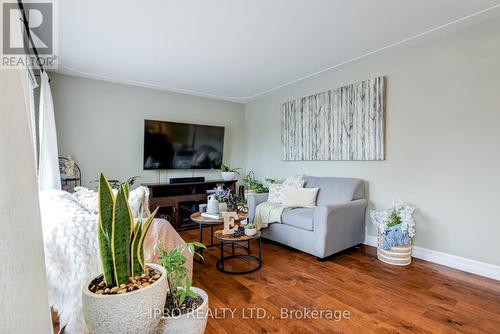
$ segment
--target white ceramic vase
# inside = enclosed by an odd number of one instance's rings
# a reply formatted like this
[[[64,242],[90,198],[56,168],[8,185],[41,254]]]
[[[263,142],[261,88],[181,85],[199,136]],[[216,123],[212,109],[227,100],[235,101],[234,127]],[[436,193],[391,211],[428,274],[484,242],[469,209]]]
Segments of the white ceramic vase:
[[[245,228],[245,235],[250,236],[252,236],[256,234],[257,232],[257,231],[254,227],[253,229]]]
[[[199,296],[203,299],[203,303],[195,310],[189,313],[178,316],[166,317],[161,320],[160,328],[162,328],[161,334],[203,334],[205,330],[208,318],[208,306],[209,308],[208,296],[205,291],[199,288],[193,287],[191,289]]]
[[[221,172],[223,180],[228,181],[229,181],[234,179],[236,175],[236,172]]]
[[[91,292],[88,288],[93,279],[86,284],[83,290],[83,313],[86,324],[90,334],[123,334],[121,333],[140,334],[149,333],[156,329],[161,319],[161,315],[155,315],[163,311],[167,294],[166,272],[162,266],[154,264],[146,264],[152,268],[158,270],[162,273],[160,279],[147,287],[122,294],[106,295],[98,295]]]

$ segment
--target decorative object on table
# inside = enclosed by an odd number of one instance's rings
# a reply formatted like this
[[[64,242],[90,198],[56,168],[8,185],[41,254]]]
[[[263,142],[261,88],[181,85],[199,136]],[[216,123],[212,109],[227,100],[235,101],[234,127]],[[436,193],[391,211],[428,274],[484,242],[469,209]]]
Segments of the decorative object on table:
[[[147,219],[143,219],[141,214],[135,225],[127,199],[129,191],[128,184],[122,184],[115,197],[110,185],[101,173],[99,185],[99,198],[98,241],[103,274],[90,280],[88,284],[83,289],[83,314],[90,333],[104,334],[117,333],[150,333],[158,324],[160,319],[155,319],[150,316],[152,309],[163,308],[167,293],[166,272],[162,266],[145,263],[143,243],[157,210],[152,213]]]
[[[209,195],[207,201],[207,210],[206,212],[210,214],[215,214],[219,213],[219,203],[217,199],[216,195],[212,194],[213,195]]]
[[[209,219],[214,219],[218,220],[222,219],[222,214],[220,213],[212,213],[204,212],[200,214],[201,217]]]
[[[201,213],[205,213],[207,209],[207,204],[200,204],[199,207],[199,212]]]
[[[250,236],[252,236],[256,234],[257,233],[257,229],[256,229],[255,225],[250,223],[251,224],[246,224],[244,228],[245,230],[245,235]]]
[[[385,97],[384,76],[371,79],[328,91],[290,101],[282,104],[281,113],[282,160],[385,160],[384,143],[384,115]]]
[[[202,258],[202,254],[195,252],[195,247],[201,249],[207,249],[202,243],[194,242],[186,244],[184,247],[179,247],[169,250],[159,247],[159,261],[165,269],[168,288],[168,292],[163,310],[163,314],[160,325],[160,332],[166,334],[175,334],[179,333],[190,334],[203,334],[206,327],[208,316],[208,296],[206,292],[199,288],[191,287],[192,281],[184,265],[186,258],[183,253],[186,247],[195,258],[197,256]]]
[[[231,168],[230,166],[223,164],[221,166],[221,173],[223,180],[227,181],[232,180],[236,177],[236,174],[239,174],[239,170],[242,168]]]
[[[209,226],[210,228],[210,244],[206,244],[206,247],[218,246],[220,244],[214,244],[213,235],[214,237],[214,226],[223,224],[224,222],[222,214],[220,214],[214,217],[207,217],[207,213],[193,213],[190,217],[191,221],[199,225],[199,242],[202,243],[203,241],[203,228]],[[246,220],[248,217],[248,215],[241,212],[238,216],[238,221]],[[200,249],[200,253],[203,254],[203,249]],[[204,261],[198,261],[202,263]]]
[[[220,241],[220,259],[217,261],[216,266],[219,271],[229,274],[246,274],[254,272],[260,269],[262,265],[261,233],[259,232],[252,236],[247,236],[240,232],[237,236],[233,235],[227,235],[220,230],[214,233],[215,238]],[[245,259],[244,263],[248,264],[250,260],[256,262],[256,266],[245,270],[230,270],[225,268],[225,263],[236,259]],[[258,242],[258,256],[251,255],[250,248],[250,241],[257,240]],[[224,245],[231,245],[232,250],[232,254],[228,256],[225,256]],[[235,247],[237,247],[246,250],[247,254],[235,254]],[[246,247],[240,244],[245,242],[248,243]]]
[[[246,204],[246,200],[241,196],[235,194],[228,188],[223,189],[216,189],[212,191],[212,194],[216,196],[216,197],[219,202],[219,212],[228,211],[237,211],[240,204]]]
[[[405,266],[411,264],[412,242],[415,236],[415,222],[413,216],[415,208],[400,201],[394,201],[393,205],[390,209],[383,211],[370,211],[370,216],[377,229],[378,238],[377,256],[382,262],[398,266]]]
[[[231,234],[236,230],[238,229],[238,224],[237,226],[236,222],[239,218],[239,215],[235,212],[222,212],[222,214],[224,222],[224,228],[222,232],[224,234]]]
[[[64,191],[69,191],[70,189],[68,182],[74,182],[74,187],[81,186],[81,171],[79,167],[76,163],[72,158],[71,155],[64,157],[59,157],[59,168],[61,180],[61,185]]]

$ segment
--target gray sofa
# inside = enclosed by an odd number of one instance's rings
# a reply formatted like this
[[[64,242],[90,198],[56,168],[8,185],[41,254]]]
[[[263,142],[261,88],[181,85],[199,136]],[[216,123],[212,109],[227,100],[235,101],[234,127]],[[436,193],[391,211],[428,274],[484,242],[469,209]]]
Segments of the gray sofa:
[[[267,228],[261,230],[263,237],[305,252],[322,259],[328,256],[364,242],[365,236],[365,213],[368,202],[365,198],[364,183],[361,179],[329,177],[317,177],[307,176],[305,187],[312,188],[316,187],[320,188],[317,198],[317,208],[297,208],[284,212],[282,216],[282,223],[273,223]],[[249,221],[253,222],[256,206],[261,203],[267,201],[268,193],[263,194],[248,194]]]

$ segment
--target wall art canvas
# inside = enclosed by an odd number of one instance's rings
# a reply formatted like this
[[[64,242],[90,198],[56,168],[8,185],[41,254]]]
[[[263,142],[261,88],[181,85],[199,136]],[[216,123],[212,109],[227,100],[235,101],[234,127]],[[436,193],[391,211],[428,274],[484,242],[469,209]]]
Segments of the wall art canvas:
[[[282,160],[385,160],[384,146],[385,142],[384,133],[385,81],[383,76],[367,80],[291,101],[282,104],[281,121]]]

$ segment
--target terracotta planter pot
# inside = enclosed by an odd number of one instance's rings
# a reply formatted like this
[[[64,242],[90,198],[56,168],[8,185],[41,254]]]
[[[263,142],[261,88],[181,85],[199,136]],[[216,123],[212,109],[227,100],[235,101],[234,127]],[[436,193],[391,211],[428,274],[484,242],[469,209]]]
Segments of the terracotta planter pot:
[[[121,294],[107,295],[98,295],[91,292],[88,288],[93,279],[86,284],[83,291],[83,315],[90,334],[123,334],[121,333],[138,334],[149,333],[157,328],[161,318],[154,315],[155,310],[163,310],[166,298],[167,292],[166,272],[162,266],[154,264],[146,264],[151,268],[159,270],[162,274],[159,280],[144,288]]]
[[[203,334],[205,330],[208,318],[208,306],[209,308],[208,296],[205,291],[199,288],[193,287],[191,289],[199,296],[203,299],[203,303],[195,310],[189,313],[179,316],[165,317],[161,322],[160,326],[161,330],[160,333],[167,334]]]

